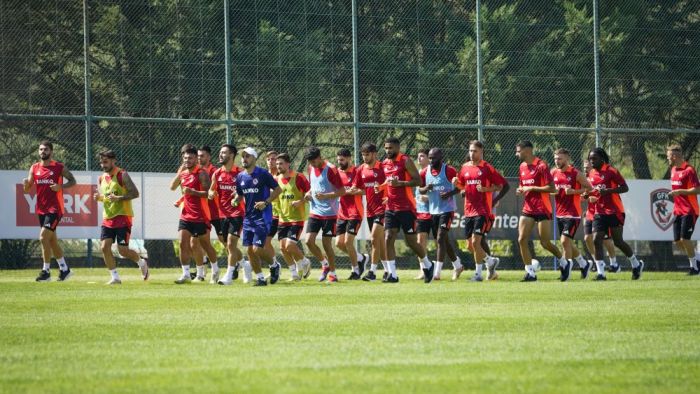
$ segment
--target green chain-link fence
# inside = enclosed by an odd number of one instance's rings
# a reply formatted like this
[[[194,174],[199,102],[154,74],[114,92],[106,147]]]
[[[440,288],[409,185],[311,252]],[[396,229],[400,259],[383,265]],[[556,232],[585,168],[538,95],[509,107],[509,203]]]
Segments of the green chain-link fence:
[[[381,142],[387,135],[399,136],[408,154],[422,147],[442,146],[451,165],[459,165],[465,157],[468,140],[480,137],[487,142],[489,160],[508,176],[517,175],[514,142],[525,137],[534,141],[538,154],[551,162],[552,152],[561,145],[573,151],[576,165],[597,142],[607,149],[626,178],[668,178],[663,149],[670,142],[681,143],[690,162],[698,165],[700,134],[700,5],[697,1],[559,0],[550,2],[478,0],[469,1],[371,0],[161,0],[142,1],[0,0],[0,169],[26,169],[34,159],[37,141],[48,138],[56,142],[57,156],[75,170],[98,169],[91,157],[106,146],[116,150],[124,166],[132,171],[175,171],[179,147],[187,142],[217,146],[226,141],[291,153],[296,168],[302,168],[302,149],[317,144],[330,159],[340,147],[354,147],[366,141]],[[671,250],[648,242],[636,246],[653,252],[663,267],[672,267]]]

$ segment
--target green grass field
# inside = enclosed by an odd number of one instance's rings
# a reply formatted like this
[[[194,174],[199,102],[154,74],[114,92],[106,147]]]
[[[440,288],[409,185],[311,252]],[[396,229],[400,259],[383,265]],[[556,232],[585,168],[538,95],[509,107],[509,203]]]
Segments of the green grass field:
[[[629,272],[613,275],[604,283],[575,279],[568,283],[558,283],[555,272],[541,272],[538,283],[519,283],[521,272],[503,272],[501,281],[470,284],[467,271],[459,283],[444,281],[426,285],[411,279],[417,272],[400,271],[401,284],[346,282],[330,285],[310,281],[256,288],[238,282],[229,287],[201,284],[178,286],[172,284],[179,270],[155,270],[149,283],[141,282],[136,269],[121,269],[122,287],[105,287],[109,275],[105,269],[77,269],[69,282],[34,283],[35,271],[0,271],[0,332],[0,392],[365,392],[593,392],[597,393],[644,392],[694,393],[700,386],[700,280],[677,273],[645,273],[641,281],[631,282]]]

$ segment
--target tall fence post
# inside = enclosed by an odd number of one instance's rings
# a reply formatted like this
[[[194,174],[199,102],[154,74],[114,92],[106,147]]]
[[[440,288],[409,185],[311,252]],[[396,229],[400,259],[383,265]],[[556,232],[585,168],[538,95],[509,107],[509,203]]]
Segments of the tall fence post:
[[[481,7],[481,0],[476,0],[475,18],[476,64],[477,106],[478,141],[484,141],[483,107],[482,88],[482,70],[481,47],[480,9]]]
[[[360,136],[359,96],[358,75],[358,52],[357,9],[357,0],[352,0],[351,5],[352,9],[351,13],[352,17],[352,68],[353,90],[353,146],[355,163],[360,164],[360,146],[359,142]]]
[[[599,16],[598,12],[599,0],[593,0],[593,34],[594,70],[594,94],[595,126],[595,140],[596,146],[601,146],[600,104],[600,82],[599,47]]]
[[[91,171],[92,160],[91,143],[92,112],[91,107],[90,82],[89,59],[89,46],[90,42],[89,37],[88,6],[87,0],[83,0],[83,35],[84,47],[83,51],[84,65],[84,113],[85,135],[85,167],[86,171]],[[92,251],[92,238],[87,238],[87,260],[89,268],[93,268]]]
[[[230,45],[230,24],[229,15],[230,11],[229,0],[224,0],[224,23],[225,45],[225,97],[226,125],[226,143],[232,143],[232,117],[231,113],[232,109],[231,88],[231,82]]]

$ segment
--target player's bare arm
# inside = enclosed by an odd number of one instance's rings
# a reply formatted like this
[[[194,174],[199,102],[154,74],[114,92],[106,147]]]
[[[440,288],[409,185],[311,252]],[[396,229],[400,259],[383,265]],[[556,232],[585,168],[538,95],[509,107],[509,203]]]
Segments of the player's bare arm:
[[[23,181],[23,189],[25,193],[29,192],[34,181],[34,176],[32,171],[30,167],[30,169],[28,172],[28,176]]]
[[[73,186],[77,183],[75,178],[71,172],[65,167],[63,167],[62,176],[62,177],[66,179],[66,183],[65,181],[62,185],[55,184],[57,185],[51,185],[51,190],[56,191],[69,188]]]

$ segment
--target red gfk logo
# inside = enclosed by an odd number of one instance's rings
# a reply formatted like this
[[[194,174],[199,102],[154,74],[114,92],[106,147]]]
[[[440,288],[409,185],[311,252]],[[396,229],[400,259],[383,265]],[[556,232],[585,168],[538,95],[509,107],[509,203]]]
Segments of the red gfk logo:
[[[88,184],[77,184],[69,189],[63,190],[64,208],[64,214],[60,223],[61,226],[96,226],[98,218],[97,205],[92,196],[96,189],[96,185]],[[16,225],[19,227],[34,227],[38,226],[38,221],[36,211],[36,192],[34,188],[28,193],[24,193],[22,184],[16,184]]]

